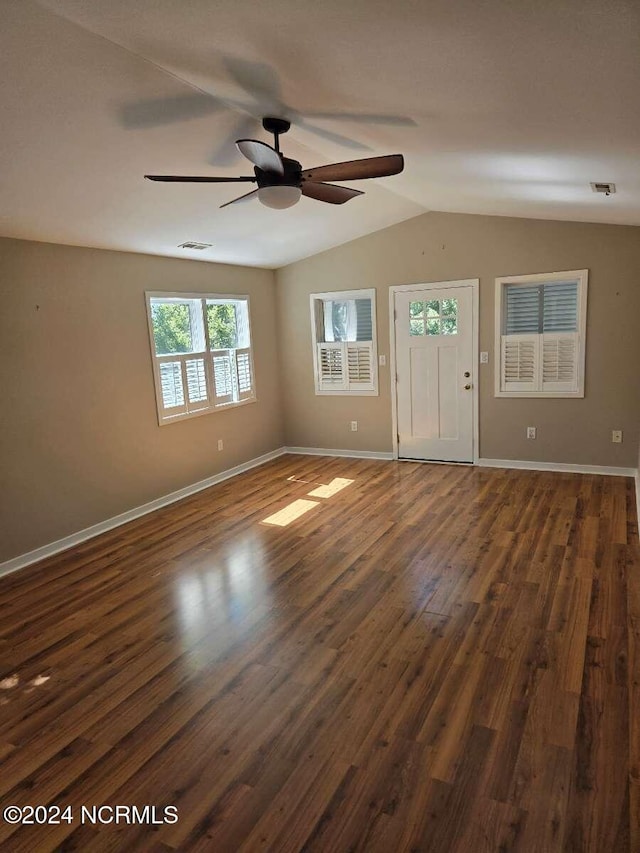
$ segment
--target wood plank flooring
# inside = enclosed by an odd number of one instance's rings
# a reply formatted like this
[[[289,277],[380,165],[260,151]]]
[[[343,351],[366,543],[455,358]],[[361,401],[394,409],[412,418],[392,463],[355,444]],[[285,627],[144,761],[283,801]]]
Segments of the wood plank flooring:
[[[640,556],[632,481],[619,478],[357,460],[285,456],[0,581],[0,805],[72,805],[72,824],[13,826],[0,820],[0,849],[10,851],[255,851],[345,853],[560,851],[640,851]],[[133,806],[177,807],[178,822],[150,825],[80,822],[82,806]],[[315,504],[284,527],[263,522],[300,499]]]

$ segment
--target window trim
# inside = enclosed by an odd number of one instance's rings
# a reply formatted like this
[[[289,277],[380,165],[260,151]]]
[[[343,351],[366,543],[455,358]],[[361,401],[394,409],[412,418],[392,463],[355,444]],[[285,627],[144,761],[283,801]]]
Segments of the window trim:
[[[310,315],[313,361],[314,387],[316,396],[379,396],[376,299],[377,292],[375,288],[358,289],[322,292],[310,294]],[[321,300],[343,301],[369,298],[371,303],[372,347],[371,363],[372,389],[363,390],[359,389],[324,389],[320,387],[319,379],[318,346],[319,342],[316,333],[316,319],[314,307],[314,301]]]
[[[494,373],[494,396],[504,398],[584,398],[585,394],[586,332],[588,283],[588,269],[498,277],[495,280],[495,301],[494,330],[495,334],[494,357],[495,366]],[[502,391],[502,355],[503,295],[507,284],[537,284],[558,281],[565,281],[569,279],[578,281],[578,310],[577,325],[578,345],[577,368],[577,391]]]
[[[253,353],[252,321],[251,316],[251,303],[249,294],[218,293],[190,291],[186,292],[162,291],[145,291],[145,303],[152,371],[154,383],[154,392],[158,425],[163,426],[254,403],[258,401]],[[245,399],[216,405],[214,404],[199,410],[181,413],[168,417],[163,416],[162,398],[159,368],[160,360],[172,354],[160,356],[156,355],[153,328],[151,306],[151,299],[169,299],[185,300],[202,299],[209,300],[246,301],[247,307],[249,342],[249,353],[253,386],[253,397]],[[205,318],[205,335],[207,346],[209,343]],[[208,354],[215,351],[208,349]]]

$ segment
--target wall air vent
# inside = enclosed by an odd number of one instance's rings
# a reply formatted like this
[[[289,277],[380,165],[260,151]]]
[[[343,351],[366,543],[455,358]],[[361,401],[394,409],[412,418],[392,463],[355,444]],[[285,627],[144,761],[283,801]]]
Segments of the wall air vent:
[[[609,182],[591,182],[590,186],[593,192],[608,195],[614,194],[616,191],[616,184]]]
[[[179,244],[178,248],[188,249],[195,250],[204,250],[210,248],[212,244],[193,241],[188,241],[181,244]]]

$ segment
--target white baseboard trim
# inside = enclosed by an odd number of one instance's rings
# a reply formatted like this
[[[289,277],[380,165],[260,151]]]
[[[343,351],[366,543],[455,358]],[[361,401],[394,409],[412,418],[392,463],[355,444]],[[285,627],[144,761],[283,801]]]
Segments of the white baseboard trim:
[[[507,460],[480,458],[474,464],[481,467],[533,470],[555,472],[578,473],[630,477],[635,477],[638,485],[639,471],[633,468],[587,465],[519,460]],[[348,450],[304,447],[285,447],[284,452],[292,454],[376,459],[383,460],[394,460],[393,452]],[[472,463],[441,463],[428,460],[428,464],[449,464],[464,465]],[[404,461],[420,462],[420,460],[399,460]]]
[[[385,460],[394,460],[393,452],[348,450],[340,449],[311,448],[307,447],[286,447],[284,452],[292,454],[355,458],[359,458]]]
[[[531,470],[542,471],[576,473],[629,477],[638,477],[638,471],[634,468],[629,468],[563,463],[542,462],[519,460],[505,460],[481,458],[477,460],[477,466],[484,467]]]
[[[393,452],[297,447],[281,447],[248,461],[137,507],[22,555],[0,563],[0,577],[6,575],[61,552],[110,530],[219,483],[288,453],[292,454],[387,460],[393,460]],[[640,524],[640,470],[632,468],[623,468],[514,460],[477,459],[479,467],[505,468],[634,477],[639,528]]]
[[[219,483],[285,454],[288,450],[282,447],[248,461],[137,507],[22,555],[0,563],[0,577],[13,572],[72,547],[101,534]]]

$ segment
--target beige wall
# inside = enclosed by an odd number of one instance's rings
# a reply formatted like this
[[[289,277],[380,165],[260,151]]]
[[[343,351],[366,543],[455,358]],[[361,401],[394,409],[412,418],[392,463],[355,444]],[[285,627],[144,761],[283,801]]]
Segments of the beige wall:
[[[379,353],[389,354],[388,287],[400,284],[470,278],[480,278],[480,349],[490,351],[490,364],[480,366],[480,457],[632,467],[636,467],[638,456],[640,337],[640,228],[452,214],[429,213],[281,269],[277,274],[286,443],[291,446],[391,451],[390,368],[380,368],[380,397],[317,397],[314,393],[308,293],[376,286]],[[585,399],[496,399],[494,395],[494,277],[567,270],[589,268],[586,392]],[[624,444],[611,444],[611,429],[624,430]],[[538,439],[527,442],[524,433],[527,425],[537,426]],[[359,420],[359,432],[349,432],[350,420]]]
[[[12,558],[281,446],[283,439],[275,332],[275,287],[274,272],[184,260],[0,239],[0,320],[2,401],[0,442],[0,561]],[[157,421],[144,296],[144,290],[246,293],[250,295],[258,402],[161,427]],[[224,451],[217,452],[218,438],[224,439]]]
[[[490,364],[480,367],[480,453],[481,457],[634,467],[638,464],[640,405],[638,369],[640,362],[640,228],[432,213],[414,219],[274,272],[183,260],[0,239],[0,310],[2,406],[0,413],[0,562],[44,545],[283,445],[385,451],[391,450],[391,413],[389,368],[380,368],[380,397],[316,397],[314,393],[308,297],[311,292],[376,286],[379,352],[389,355],[388,286],[396,284],[480,277],[480,347],[490,352]],[[145,289],[250,294],[258,401],[254,404],[161,427],[157,424],[144,298]],[[581,268],[590,269],[585,400],[506,400],[493,398],[493,305],[495,276]],[[609,435],[612,428],[624,430],[624,444],[612,445]],[[538,439],[529,442],[524,438],[526,425],[538,426]],[[350,420],[359,420],[359,432],[349,432]],[[224,439],[224,452],[216,451],[218,438]],[[280,341],[281,370],[275,341]]]
[[[637,464],[636,477],[636,511],[638,519],[639,525],[639,533],[640,531],[640,435],[639,433],[638,444]]]

